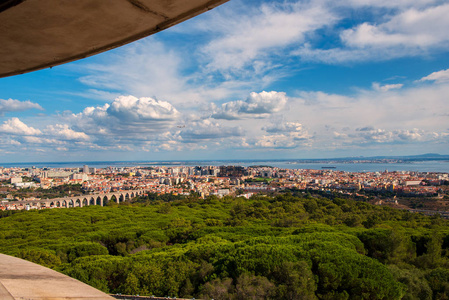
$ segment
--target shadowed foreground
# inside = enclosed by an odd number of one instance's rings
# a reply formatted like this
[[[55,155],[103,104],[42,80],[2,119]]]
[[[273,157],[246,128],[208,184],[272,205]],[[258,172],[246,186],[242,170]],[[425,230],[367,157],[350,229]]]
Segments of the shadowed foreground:
[[[5,300],[22,299],[33,300],[52,299],[50,300],[63,299],[69,300],[76,299],[85,299],[106,300],[114,298],[88,285],[60,273],[33,263],[17,258],[2,254],[0,254],[0,299]]]

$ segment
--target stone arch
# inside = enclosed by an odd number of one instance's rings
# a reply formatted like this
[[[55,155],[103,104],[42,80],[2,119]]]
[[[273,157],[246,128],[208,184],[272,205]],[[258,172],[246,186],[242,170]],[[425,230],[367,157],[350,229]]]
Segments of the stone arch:
[[[133,193],[135,192],[131,192],[131,196],[130,194],[131,199],[132,199],[137,196]]]
[[[99,195],[96,199],[96,200],[95,204],[100,206],[104,206],[102,204],[102,200],[100,196]]]
[[[125,201],[129,201],[130,199],[130,195],[131,194],[127,193],[125,195]]]
[[[49,207],[51,208],[55,207],[56,203],[55,205],[55,202],[50,202]]]
[[[73,199],[71,199],[66,203],[68,203],[68,207],[71,208],[72,208],[74,207],[74,203]]]
[[[76,207],[82,207],[82,203],[80,199],[76,199],[74,205]]]
[[[60,208],[61,206],[61,202],[59,201],[56,202],[56,207]]]
[[[119,203],[119,201],[117,197],[115,196],[117,195],[112,195],[110,199],[111,202]]]
[[[66,201],[67,200],[63,200],[61,203],[61,207],[66,208],[68,207],[68,205]]]
[[[85,197],[82,201],[82,205],[83,207],[88,206],[89,206],[89,202]]]
[[[89,205],[96,205],[94,197],[91,197],[89,201]]]
[[[125,196],[122,194],[120,194],[119,199],[119,203],[126,201],[125,200]]]
[[[107,196],[104,196],[102,200],[103,202],[103,206],[106,206],[108,204],[109,200]]]

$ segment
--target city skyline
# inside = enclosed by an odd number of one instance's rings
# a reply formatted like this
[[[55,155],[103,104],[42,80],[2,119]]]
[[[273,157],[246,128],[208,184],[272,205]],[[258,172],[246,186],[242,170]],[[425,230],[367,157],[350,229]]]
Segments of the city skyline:
[[[392,156],[431,153],[448,154],[449,35],[446,30],[449,26],[449,5],[443,1],[422,0],[397,2],[364,0],[328,1],[231,1],[211,11],[152,36],[111,51],[79,61],[32,73],[0,79],[0,162],[50,161],[219,159],[322,158],[388,155]]]

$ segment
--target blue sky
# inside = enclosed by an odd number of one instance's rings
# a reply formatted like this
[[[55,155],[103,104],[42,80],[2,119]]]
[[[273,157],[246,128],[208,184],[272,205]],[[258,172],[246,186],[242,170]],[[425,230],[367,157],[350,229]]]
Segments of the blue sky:
[[[231,0],[220,7],[159,33],[117,49],[79,61],[23,75],[0,79],[0,162],[132,160],[319,158],[383,155],[407,155],[429,153],[449,154],[449,17],[449,4],[445,1],[419,0],[381,0],[245,1]]]

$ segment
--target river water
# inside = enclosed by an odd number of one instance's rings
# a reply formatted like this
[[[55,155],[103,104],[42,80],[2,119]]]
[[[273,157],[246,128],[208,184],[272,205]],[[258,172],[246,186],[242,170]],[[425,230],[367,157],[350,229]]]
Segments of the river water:
[[[381,172],[386,170],[391,171],[406,171],[429,172],[442,172],[449,173],[449,160],[427,160],[423,161],[415,160],[403,162],[357,162],[333,160],[333,161],[328,160],[318,161],[284,160],[217,160],[215,161],[121,161],[114,161],[74,162],[18,163],[6,163],[0,164],[3,167],[14,167],[29,168],[33,167],[42,168],[70,168],[81,167],[86,164],[90,167],[100,168],[113,167],[119,168],[137,166],[215,166],[226,165],[247,166],[262,165],[276,167],[287,169],[310,169],[319,170],[324,168],[328,168],[334,170],[352,172]]]

